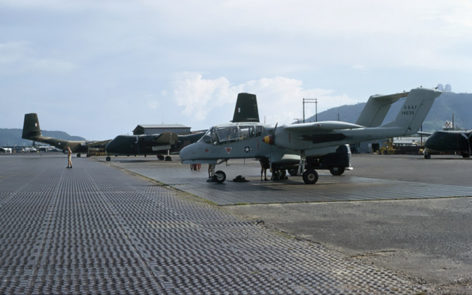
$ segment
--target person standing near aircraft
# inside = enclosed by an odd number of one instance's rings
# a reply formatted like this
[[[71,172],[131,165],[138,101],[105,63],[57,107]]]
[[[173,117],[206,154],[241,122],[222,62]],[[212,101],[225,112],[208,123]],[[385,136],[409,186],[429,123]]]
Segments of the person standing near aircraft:
[[[267,169],[271,168],[270,167],[270,163],[268,158],[261,158],[259,160],[261,167],[261,182],[262,180],[266,181],[268,180],[267,177]]]
[[[67,146],[68,159],[68,163],[67,168],[72,168],[72,159],[71,161],[72,156],[72,152],[69,146]]]

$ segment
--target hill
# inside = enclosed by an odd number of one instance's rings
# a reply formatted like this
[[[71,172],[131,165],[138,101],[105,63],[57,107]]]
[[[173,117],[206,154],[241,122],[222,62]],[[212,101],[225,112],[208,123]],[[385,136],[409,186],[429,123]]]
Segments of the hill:
[[[0,146],[32,146],[32,140],[26,140],[21,138],[22,134],[22,129],[10,129],[0,128]],[[43,136],[53,137],[56,138],[68,140],[86,140],[82,137],[76,136],[72,136],[62,131],[53,131],[41,130]]]
[[[461,93],[445,92],[437,98],[423,124],[423,131],[432,131],[442,129],[446,120],[451,121],[453,114],[456,128],[472,129],[472,116],[469,114],[472,109],[472,94],[468,93]],[[362,110],[366,103],[360,103],[353,105],[346,105],[329,109],[318,114],[318,121],[331,120],[338,120],[355,123]],[[389,122],[394,120],[404,101],[404,99],[400,99],[397,103],[393,104],[383,123]],[[305,121],[314,121],[315,116],[313,116]]]

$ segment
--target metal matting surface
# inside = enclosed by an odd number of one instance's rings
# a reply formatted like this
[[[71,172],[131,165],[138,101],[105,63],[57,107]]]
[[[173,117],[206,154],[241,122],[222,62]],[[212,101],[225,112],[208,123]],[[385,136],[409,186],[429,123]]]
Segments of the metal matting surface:
[[[65,157],[2,157],[0,161],[0,294],[259,294],[410,294],[421,291],[422,287],[390,271],[351,260],[320,245],[281,236],[253,223],[238,219],[211,205],[176,196],[175,192],[128,175],[118,170],[87,159],[74,159],[74,169],[64,169]]]
[[[206,165],[199,171],[190,171],[187,165],[183,165],[176,162],[170,163],[154,161],[135,161],[123,160],[112,164],[170,185],[181,190],[186,191],[220,205],[255,204],[286,203],[320,202],[358,201],[381,200],[421,199],[432,198],[463,197],[472,197],[472,186],[420,182],[355,176],[350,171],[341,176],[331,176],[328,171],[324,170],[319,171],[319,181],[314,185],[305,185],[300,176],[292,177],[282,181],[261,181],[259,175],[260,171],[259,164],[250,161],[246,163],[235,161],[229,166],[221,165],[217,168],[225,171],[227,175],[227,181],[222,184],[206,182],[207,176]],[[240,183],[231,181],[237,175],[243,175],[249,182]]]

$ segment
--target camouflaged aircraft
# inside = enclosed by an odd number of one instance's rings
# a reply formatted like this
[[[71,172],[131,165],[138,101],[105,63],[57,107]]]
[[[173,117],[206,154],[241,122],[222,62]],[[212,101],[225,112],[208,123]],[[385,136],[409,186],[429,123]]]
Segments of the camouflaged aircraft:
[[[430,159],[432,154],[444,152],[447,153],[456,153],[462,155],[463,158],[469,158],[472,153],[472,130],[441,130],[433,132],[425,142],[424,157],[426,159]]]
[[[38,142],[46,143],[64,151],[70,146],[72,153],[76,153],[78,158],[83,153],[88,154],[91,149],[104,150],[105,146],[110,140],[98,141],[74,141],[42,136],[40,127],[38,117],[36,113],[29,113],[25,114],[22,134],[22,138]]]
[[[111,159],[110,155],[124,155],[128,156],[133,155],[156,155],[158,159],[162,160],[171,161],[172,159],[170,154],[178,152],[182,147],[195,142],[203,136],[204,132],[196,132],[188,134],[177,134],[173,132],[164,132],[159,134],[124,135],[120,135],[116,137],[106,145],[105,150],[107,154],[106,161],[110,161]]]
[[[259,123],[257,108],[241,108],[237,102],[232,123],[211,127],[199,141],[184,148],[180,152],[181,161],[186,164],[206,163],[211,164],[210,178],[219,183],[225,182],[226,174],[220,170],[215,172],[214,166],[232,159],[252,158],[265,159],[269,162],[273,173],[283,174],[288,165],[293,165],[293,161],[298,161],[298,172],[303,175],[303,181],[307,184],[315,184],[319,178],[315,167],[306,160],[333,155],[334,160],[338,159],[335,152],[342,146],[348,144],[413,134],[417,132],[435,100],[442,92],[423,88],[415,88],[410,91],[383,96],[378,94],[370,97],[357,122],[353,123],[338,121],[325,121],[277,126],[272,127]],[[392,103],[405,96],[405,101],[395,120],[389,123],[381,125]],[[251,94],[241,94],[237,97],[243,96],[257,98]],[[339,167],[344,171],[344,167]]]

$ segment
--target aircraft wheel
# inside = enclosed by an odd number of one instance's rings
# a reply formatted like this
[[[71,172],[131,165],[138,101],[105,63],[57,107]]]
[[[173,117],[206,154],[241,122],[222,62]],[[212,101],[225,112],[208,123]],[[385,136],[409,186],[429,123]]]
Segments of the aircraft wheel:
[[[108,155],[106,158],[106,161],[111,161],[111,159]]]
[[[172,161],[172,160],[171,156],[166,156],[165,159],[165,161]]]
[[[310,170],[312,169],[305,171],[303,174],[303,179],[305,184],[314,184],[317,182],[318,178],[318,172],[317,174],[316,170]]]
[[[424,159],[431,159],[431,154],[429,152],[425,152],[424,155]]]
[[[284,169],[282,170],[280,170],[280,179],[283,180],[289,178],[285,175],[287,175],[287,171]]]
[[[78,152],[77,157],[80,158],[81,156],[80,152],[79,154]]]
[[[271,180],[276,181],[280,180],[282,176],[282,174],[280,170],[274,170],[272,173]]]
[[[226,174],[223,171],[219,170],[215,172],[214,176],[215,180],[219,183],[223,183],[224,182],[226,178]]]
[[[288,170],[289,174],[292,176],[297,176],[298,174],[298,168],[292,168]]]
[[[462,154],[463,158],[468,158],[471,156],[467,153],[463,153],[465,154]]]
[[[332,175],[335,176],[339,176],[343,174],[345,170],[345,167],[344,167],[334,166],[336,167],[331,167],[329,170]]]

